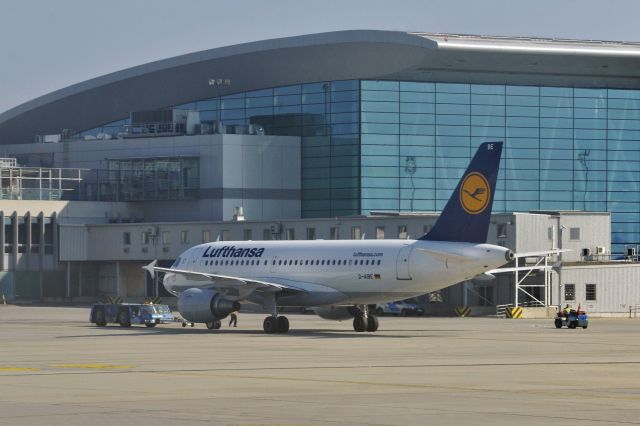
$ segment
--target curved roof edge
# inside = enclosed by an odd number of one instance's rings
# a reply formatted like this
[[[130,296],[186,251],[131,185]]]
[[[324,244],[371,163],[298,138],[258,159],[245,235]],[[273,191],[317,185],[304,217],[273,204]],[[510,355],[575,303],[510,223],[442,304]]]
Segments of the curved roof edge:
[[[437,48],[437,43],[426,38],[404,32],[373,30],[347,30],[340,31],[288,37],[264,40],[227,46],[189,53],[136,66],[97,77],[54,91],[21,104],[4,112],[0,113],[0,123],[10,120],[20,114],[30,110],[78,93],[131,78],[154,72],[220,58],[253,53],[270,50],[344,43],[387,43],[407,45],[423,48]]]
[[[545,86],[640,89],[637,71],[640,66],[640,49],[629,43],[601,43],[520,38],[450,35],[372,30],[347,30],[258,41],[196,52],[148,63],[108,74],[60,89],[17,106],[0,114],[0,138],[3,144],[32,142],[34,135],[60,133],[64,127],[80,131],[99,126],[128,116],[131,111],[158,109],[203,99],[266,88],[333,80],[395,80],[461,83],[533,85]],[[210,78],[231,78],[231,86],[208,86]]]

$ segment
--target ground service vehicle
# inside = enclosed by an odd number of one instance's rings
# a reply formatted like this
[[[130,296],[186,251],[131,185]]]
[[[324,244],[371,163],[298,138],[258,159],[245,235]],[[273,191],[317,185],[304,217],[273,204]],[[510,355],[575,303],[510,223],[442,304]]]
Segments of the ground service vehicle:
[[[90,318],[90,322],[94,323],[98,326],[106,326],[107,323],[118,323],[123,327],[128,327],[134,324],[143,324],[148,327],[155,327],[155,325],[173,321],[174,317],[167,305],[155,304],[105,304],[100,303],[91,305]]]
[[[578,312],[573,310],[568,313],[563,312],[559,312],[555,320],[555,328],[561,328],[564,326],[571,329],[574,329],[578,327],[585,329],[588,327],[588,316],[583,312]]]
[[[378,304],[374,312],[379,316],[388,315],[411,316],[422,316],[424,313],[424,309],[418,304],[412,301],[400,301],[383,304]]]

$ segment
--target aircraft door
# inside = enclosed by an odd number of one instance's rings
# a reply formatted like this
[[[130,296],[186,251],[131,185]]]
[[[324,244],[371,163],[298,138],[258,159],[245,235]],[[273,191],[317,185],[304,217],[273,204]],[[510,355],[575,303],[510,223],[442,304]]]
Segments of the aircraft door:
[[[410,274],[410,258],[411,252],[413,248],[411,245],[404,245],[400,250],[398,254],[396,267],[397,271],[397,280],[411,280],[412,278]]]

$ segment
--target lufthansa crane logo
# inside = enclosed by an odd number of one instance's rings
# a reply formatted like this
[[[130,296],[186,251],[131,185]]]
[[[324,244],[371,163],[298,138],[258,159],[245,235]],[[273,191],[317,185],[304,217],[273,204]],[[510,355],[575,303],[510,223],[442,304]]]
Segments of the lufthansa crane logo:
[[[482,213],[485,210],[489,203],[491,195],[491,191],[487,179],[481,174],[477,172],[470,172],[464,179],[462,183],[459,196],[461,205],[466,212],[473,215]]]

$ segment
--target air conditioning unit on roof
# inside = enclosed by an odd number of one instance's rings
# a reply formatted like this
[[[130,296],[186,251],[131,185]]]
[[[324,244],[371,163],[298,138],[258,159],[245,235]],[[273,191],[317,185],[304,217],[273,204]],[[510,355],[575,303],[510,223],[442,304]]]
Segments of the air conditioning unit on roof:
[[[601,255],[607,254],[606,253],[606,247],[604,246],[597,246],[596,249],[596,254]]]

